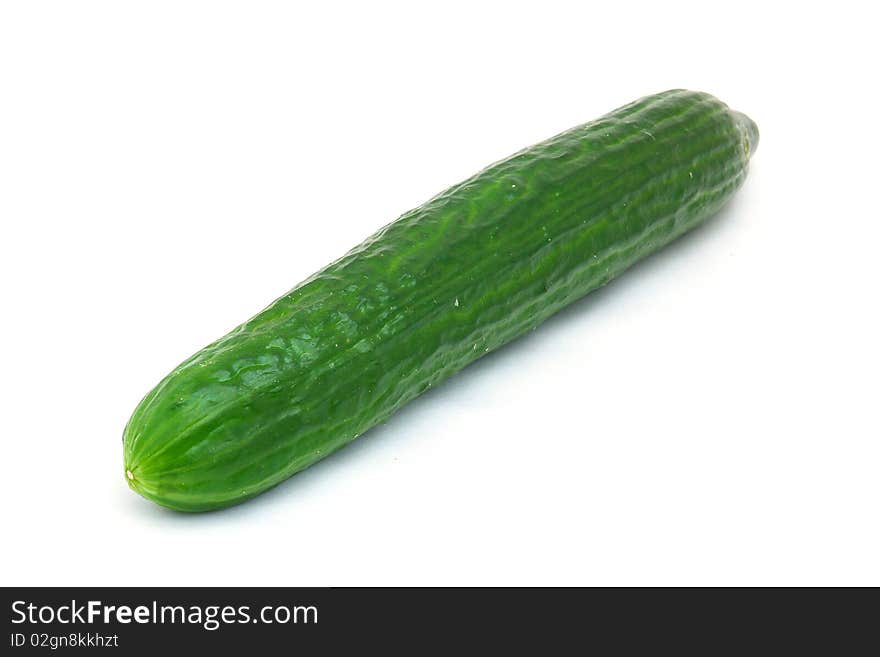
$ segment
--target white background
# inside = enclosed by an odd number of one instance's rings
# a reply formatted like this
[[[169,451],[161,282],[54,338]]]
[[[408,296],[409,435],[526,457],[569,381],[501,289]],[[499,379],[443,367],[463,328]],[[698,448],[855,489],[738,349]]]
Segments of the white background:
[[[876,24],[859,3],[680,3],[442,2],[427,10],[418,3],[175,2],[5,2],[0,10],[0,190],[2,330],[2,584],[205,585],[527,584],[584,585],[880,584],[880,517],[878,165]],[[746,185],[717,220],[548,322],[534,334],[476,363],[349,447],[251,503],[218,513],[186,516],[161,509],[130,491],[123,480],[121,431],[136,402],[172,367],[398,215],[496,159],[644,95],[674,87],[704,89],[755,118],[763,135]]]

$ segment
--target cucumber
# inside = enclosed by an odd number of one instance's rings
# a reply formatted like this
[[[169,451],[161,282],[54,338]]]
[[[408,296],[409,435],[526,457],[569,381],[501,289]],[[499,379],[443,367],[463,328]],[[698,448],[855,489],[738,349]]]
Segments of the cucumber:
[[[715,213],[743,182],[759,136],[754,122],[706,93],[674,90],[649,96],[522,151],[487,168],[397,219],[220,339],[193,355],[167,375],[138,405],[124,430],[124,471],[129,487],[158,504],[182,511],[204,511],[236,504],[259,494],[351,442],[412,399],[470,363],[533,328],[564,307],[607,282],[638,261],[698,225]]]

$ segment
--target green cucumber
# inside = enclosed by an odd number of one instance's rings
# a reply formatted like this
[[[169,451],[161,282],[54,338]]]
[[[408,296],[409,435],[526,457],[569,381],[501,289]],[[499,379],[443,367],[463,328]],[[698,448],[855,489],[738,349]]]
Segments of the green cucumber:
[[[189,358],[164,378],[139,404],[124,430],[124,472],[130,488],[161,505],[183,511],[205,511],[239,503],[264,491],[351,442],[412,399],[475,360],[519,336],[715,214],[743,182],[759,136],[754,122],[706,93],[673,90],[640,99],[597,120],[572,129],[496,163],[397,219],[226,335]]]

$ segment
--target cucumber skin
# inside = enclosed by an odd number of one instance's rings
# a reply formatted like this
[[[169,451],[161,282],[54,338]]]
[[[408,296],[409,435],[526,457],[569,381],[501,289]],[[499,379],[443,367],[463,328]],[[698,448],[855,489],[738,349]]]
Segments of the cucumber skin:
[[[180,364],[140,402],[123,432],[125,476],[133,490],[163,506],[183,511],[206,511],[242,502],[277,484],[355,439],[418,395],[480,357],[510,341],[716,213],[742,183],[759,135],[753,122],[706,93],[674,90],[640,99],[597,120],[575,128],[500,161],[400,217],[229,333]]]

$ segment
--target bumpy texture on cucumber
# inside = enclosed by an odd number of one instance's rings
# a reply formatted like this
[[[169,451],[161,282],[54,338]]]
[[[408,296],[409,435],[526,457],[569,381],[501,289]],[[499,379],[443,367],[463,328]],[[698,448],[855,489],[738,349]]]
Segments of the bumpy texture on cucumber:
[[[349,443],[421,393],[477,359],[531,329],[562,308],[609,281],[635,263],[706,220],[726,202],[743,181],[759,136],[754,122],[707,94],[676,89],[644,98],[502,160],[399,218],[222,338],[179,365],[142,400],[124,430],[124,473],[132,489],[163,506],[186,511],[203,511],[231,505],[257,495]]]

